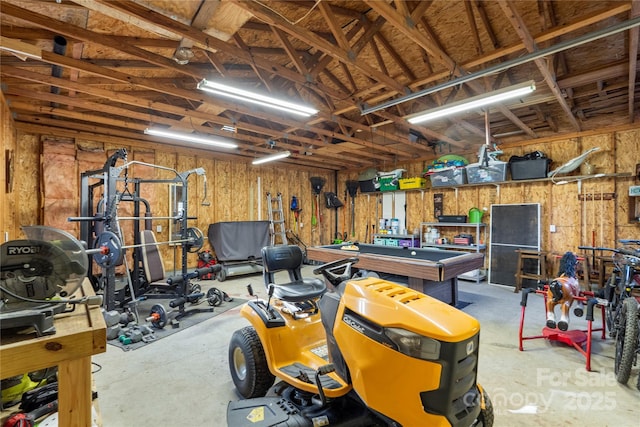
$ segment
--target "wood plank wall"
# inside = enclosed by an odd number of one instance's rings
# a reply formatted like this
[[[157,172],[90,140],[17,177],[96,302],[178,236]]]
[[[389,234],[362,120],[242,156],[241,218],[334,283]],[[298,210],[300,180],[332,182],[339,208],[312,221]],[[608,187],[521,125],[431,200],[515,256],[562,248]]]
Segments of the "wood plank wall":
[[[585,133],[577,137],[501,147],[504,153],[499,160],[507,161],[513,155],[521,155],[538,150],[543,152],[553,160],[551,170],[594,146],[601,148],[589,156],[588,161],[596,166],[596,173],[611,174],[631,174],[627,177],[607,177],[581,180],[581,184],[575,181],[560,186],[550,181],[536,182],[512,182],[498,186],[488,185],[453,188],[429,187],[423,191],[410,191],[406,193],[407,201],[408,230],[412,231],[419,227],[420,221],[435,222],[433,201],[434,193],[442,193],[444,202],[443,213],[449,215],[466,215],[472,207],[489,209],[483,217],[483,222],[490,223],[489,211],[492,204],[540,203],[542,218],[541,230],[543,250],[551,252],[579,251],[578,246],[587,245],[615,247],[617,239],[628,238],[640,238],[640,225],[629,221],[630,203],[628,193],[629,186],[640,184],[635,177],[637,165],[640,161],[640,128],[625,129]],[[369,212],[370,218],[358,216],[360,223],[369,221],[376,225],[375,211],[367,208],[373,204],[365,197],[356,197],[356,212]],[[406,177],[420,176],[425,165],[421,163],[395,164],[394,168],[407,168]],[[339,183],[343,186],[344,179],[357,179],[357,171],[340,175]],[[558,179],[571,181],[573,176],[580,176],[580,169]],[[451,238],[459,230],[443,230],[441,235]],[[467,158],[471,163],[478,160],[469,154]],[[556,233],[549,232],[552,224],[556,226]],[[358,231],[357,238],[362,239],[365,233]],[[614,199],[606,200],[609,194],[614,194]]]
[[[443,193],[445,215],[466,215],[472,207],[489,209],[492,204],[540,203],[542,215],[542,248],[550,252],[579,251],[577,246],[588,245],[615,247],[617,239],[630,238],[640,238],[640,224],[629,222],[629,185],[640,185],[636,177],[636,166],[640,161],[640,128],[630,128],[599,133],[595,132],[585,133],[577,137],[502,147],[504,153],[499,160],[507,161],[513,155],[520,156],[536,150],[542,151],[553,160],[551,170],[594,146],[601,148],[589,156],[587,160],[596,167],[596,173],[613,174],[631,174],[627,177],[610,177],[587,179],[558,186],[551,181],[535,182],[512,182],[498,186],[490,185],[453,188],[429,187],[424,191],[407,191],[407,214],[409,221],[407,229],[411,231],[418,227],[420,221],[435,222],[433,202],[434,193]],[[426,165],[420,163],[394,165],[394,168],[407,168],[406,177],[419,176]],[[366,212],[368,203],[366,198],[358,197],[356,212]],[[580,175],[580,169],[557,180],[572,181],[571,177]],[[357,179],[358,173],[350,172],[345,179]],[[490,223],[488,211],[483,218],[483,222]],[[448,230],[450,239],[458,230]],[[556,226],[556,233],[549,232],[552,224]],[[478,161],[472,156],[466,156],[470,162]],[[357,237],[363,239],[364,233],[360,231]],[[606,200],[612,193],[615,198]],[[359,223],[367,222],[366,216]],[[344,182],[342,173],[339,182]],[[368,220],[376,221],[373,216]]]
[[[70,213],[79,214],[79,173],[100,167],[116,149],[127,148],[129,161],[134,160],[174,169],[181,172],[201,167],[206,170],[208,193],[205,200],[203,177],[192,174],[189,178],[189,216],[198,217],[189,225],[198,227],[206,235],[209,224],[222,221],[267,219],[266,193],[282,193],[287,228],[294,228],[293,218],[289,209],[291,197],[296,196],[302,209],[299,236],[306,245],[330,244],[336,230],[342,232],[343,210],[326,209],[323,196],[319,196],[321,219],[319,226],[312,227],[312,193],[310,177],[319,176],[327,181],[322,191],[334,191],[347,208],[350,201],[343,198],[347,180],[356,180],[361,171],[333,172],[322,170],[285,169],[281,164],[254,166],[247,163],[216,159],[215,155],[202,150],[188,150],[142,143],[138,146],[124,146],[94,141],[61,139],[15,131],[7,108],[2,98],[2,164],[6,170],[8,152],[13,156],[12,190],[7,192],[7,174],[2,174],[0,231],[4,240],[22,238],[21,225],[38,224],[52,225],[78,234],[78,224],[65,221]],[[503,147],[502,161],[538,149],[553,159],[553,168],[596,145],[601,149],[589,157],[599,173],[631,173],[630,177],[588,179],[583,181],[580,188],[576,182],[560,185],[548,182],[462,187],[458,189],[429,187],[423,191],[407,191],[407,230],[414,231],[422,221],[433,222],[433,193],[444,193],[444,214],[466,214],[473,207],[488,208],[493,204],[524,203],[541,203],[543,248],[548,251],[577,251],[579,245],[615,246],[619,238],[640,238],[640,226],[629,222],[628,186],[640,184],[635,178],[636,164],[640,163],[640,127],[626,127],[598,132],[586,132],[570,138],[558,138]],[[376,204],[380,195],[358,193],[355,199],[356,227],[355,240],[364,241],[372,225],[377,225]],[[167,186],[142,189],[142,196],[148,199],[154,216],[169,216],[169,190]],[[169,177],[165,171],[134,164],[128,171],[128,177],[162,179]],[[392,166],[406,169],[405,177],[420,176],[427,162],[422,161]],[[153,225],[159,241],[167,241],[169,237],[169,220],[154,220]],[[181,257],[169,246],[163,246],[162,252],[168,269]],[[51,159],[58,158],[62,152],[66,161],[54,164]],[[197,263],[196,254],[189,254],[190,267]],[[602,196],[615,193],[614,200],[601,200]],[[557,226],[555,234],[548,231],[551,224]],[[56,199],[47,197],[55,188]],[[131,215],[130,211],[123,210],[119,216]],[[474,155],[467,155],[471,163],[475,161]],[[486,214],[482,221],[487,223],[491,220]],[[201,201],[210,201],[210,206],[203,206]],[[133,239],[125,235],[125,245]],[[580,192],[587,200],[579,200]],[[349,217],[345,229],[349,230]]]

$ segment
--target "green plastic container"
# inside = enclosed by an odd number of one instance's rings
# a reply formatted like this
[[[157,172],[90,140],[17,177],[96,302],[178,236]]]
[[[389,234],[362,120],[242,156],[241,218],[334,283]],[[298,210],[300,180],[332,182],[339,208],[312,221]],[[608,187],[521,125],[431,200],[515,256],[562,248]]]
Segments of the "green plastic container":
[[[468,217],[468,222],[471,223],[481,223],[482,219],[483,213],[480,209],[474,207],[469,210]]]
[[[379,178],[380,187],[380,191],[394,191],[398,190],[398,184],[399,180],[397,178],[393,177],[383,177]]]

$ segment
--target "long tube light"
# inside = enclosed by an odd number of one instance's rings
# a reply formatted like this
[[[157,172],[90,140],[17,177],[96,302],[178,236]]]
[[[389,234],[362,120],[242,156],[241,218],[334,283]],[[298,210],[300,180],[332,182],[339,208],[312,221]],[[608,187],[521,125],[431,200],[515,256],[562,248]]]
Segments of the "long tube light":
[[[219,82],[204,79],[198,83],[198,89],[218,95],[227,97],[241,101],[244,101],[276,109],[290,113],[306,117],[316,114],[318,110],[304,105],[292,103],[287,101],[258,93],[248,91],[224,84]]]
[[[145,134],[173,139],[218,147],[223,148],[229,148],[231,149],[239,147],[234,143],[222,140],[215,139],[182,132],[178,132],[154,128],[148,128],[144,130]]]
[[[530,81],[498,90],[490,93],[480,95],[422,112],[411,115],[407,120],[410,124],[417,124],[443,117],[497,103],[509,99],[521,97],[533,92],[536,88],[534,80]]]
[[[583,35],[570,40],[563,41],[551,46],[534,51],[525,55],[495,64],[475,73],[467,74],[440,84],[370,107],[364,108],[360,111],[362,115],[368,114],[377,111],[428,95],[452,87],[460,85],[479,78],[497,73],[525,63],[594,41],[635,27],[640,26],[640,15],[633,18],[605,28],[589,33]]]
[[[252,161],[252,164],[255,165],[261,164],[281,159],[288,157],[291,155],[291,151],[285,151],[259,158]]]

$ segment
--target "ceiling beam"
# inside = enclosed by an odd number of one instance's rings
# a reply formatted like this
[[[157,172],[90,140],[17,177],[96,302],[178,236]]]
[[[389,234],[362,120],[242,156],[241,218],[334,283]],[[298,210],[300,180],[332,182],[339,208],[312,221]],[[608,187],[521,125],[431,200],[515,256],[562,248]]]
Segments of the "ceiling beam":
[[[601,11],[594,12],[577,20],[540,33],[534,37],[535,43],[541,43],[591,26],[620,14],[627,13],[631,8],[631,4],[625,3],[605,8]],[[481,56],[461,63],[461,68],[470,69],[482,66],[490,62],[500,60],[509,55],[517,54],[526,47],[522,41],[502,48],[496,49]],[[411,90],[417,90],[424,86],[449,78],[451,74],[448,69],[444,71],[432,74],[412,82],[408,85]],[[492,38],[494,47],[499,46],[489,24],[488,18],[481,2],[475,2],[478,9],[487,29],[488,35]],[[367,104],[373,105],[384,101],[396,95],[398,92],[389,91],[382,94],[378,94],[371,98],[366,100]],[[385,87],[379,83],[363,89],[354,96],[365,98],[370,93],[378,92]],[[357,109],[357,106],[350,106],[343,110],[336,112],[342,114]]]
[[[427,37],[416,29],[406,24],[406,18],[401,15],[387,3],[374,0],[363,0],[372,8],[406,36],[427,52],[450,71],[452,75],[460,76],[468,73],[456,64],[456,63],[439,45],[436,39]],[[496,107],[517,126],[524,130],[530,137],[536,137],[535,133],[525,124],[506,108],[502,106]],[[477,82],[471,81],[467,84],[478,93],[483,92],[483,87]],[[426,21],[421,22],[427,31],[428,30]]]
[[[318,82],[309,82],[306,77],[292,70],[277,63],[252,55],[247,51],[241,50],[234,44],[223,41],[182,23],[165,16],[134,2],[117,0],[96,0],[108,6],[129,14],[146,22],[152,22],[156,25],[183,37],[189,38],[199,43],[199,46],[212,52],[220,51],[248,65],[253,64],[270,73],[290,80],[301,85],[318,85]],[[328,87],[319,87],[318,89],[328,93],[338,99],[345,95],[335,91]]]
[[[522,17],[517,10],[515,5],[512,1],[504,0],[498,0],[498,3],[505,15],[522,40],[528,52],[536,52],[537,46],[533,37],[529,31]],[[551,72],[545,59],[541,58],[533,60],[551,91],[555,96],[557,101],[569,120],[576,130],[581,131],[581,126],[575,117],[564,97],[564,95],[556,82],[555,75]]]
[[[356,61],[348,52],[321,38],[312,32],[301,27],[296,26],[286,20],[279,15],[262,4],[257,2],[249,2],[237,0],[228,0],[231,2],[253,14],[257,18],[281,29],[290,35],[324,52],[333,58],[346,63],[357,69],[365,75],[370,77],[398,91],[404,92],[405,88],[393,79],[371,66],[360,61]]]
[[[637,67],[637,57],[639,42],[639,38],[640,28],[637,27],[629,30],[629,40],[628,44],[629,54],[629,67],[628,96],[628,107],[629,123],[635,123],[635,91]],[[634,0],[636,1],[632,1],[632,9],[630,12],[630,19],[640,15],[640,1]]]
[[[181,116],[189,116],[222,125],[231,125],[254,132],[259,132],[274,139],[285,138],[294,139],[295,135],[288,132],[280,132],[265,128],[251,128],[243,122],[233,123],[228,119],[195,110],[158,102],[151,101],[141,102],[139,97],[97,88],[89,87],[62,79],[31,72],[18,68],[3,66],[2,71],[3,75],[35,81],[67,89],[90,94],[97,97],[137,107],[160,111]],[[183,91],[179,89],[169,87],[162,89],[168,94],[176,94],[180,93],[188,98],[199,94],[189,91]],[[326,137],[334,137],[333,132],[317,127],[307,129]],[[153,90],[160,90],[151,78],[145,84],[142,80],[136,82]],[[340,136],[341,139],[347,140],[363,146],[367,145],[366,141],[361,140],[347,136]],[[394,154],[393,150],[378,146],[379,151]],[[65,59],[65,63],[70,63],[76,60],[49,53],[49,55],[59,56]],[[284,125],[294,126],[295,121],[285,121]],[[268,121],[271,116],[261,115]],[[316,146],[320,141],[315,141]],[[113,72],[112,77],[117,76]],[[153,116],[149,115],[150,121]]]

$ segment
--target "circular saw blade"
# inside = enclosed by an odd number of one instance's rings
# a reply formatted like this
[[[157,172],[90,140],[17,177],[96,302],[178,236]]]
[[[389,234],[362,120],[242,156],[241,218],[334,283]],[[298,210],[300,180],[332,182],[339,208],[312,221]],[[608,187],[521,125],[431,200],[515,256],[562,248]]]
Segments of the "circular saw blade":
[[[27,239],[6,242],[0,246],[0,282],[3,288],[20,297],[38,300],[48,300],[71,297],[81,284],[88,271],[88,258],[82,244],[70,234],[62,230],[43,226],[22,227]],[[10,295],[6,292],[0,292],[2,296],[2,303],[0,307],[0,312],[15,311],[42,305],[23,301]]]

